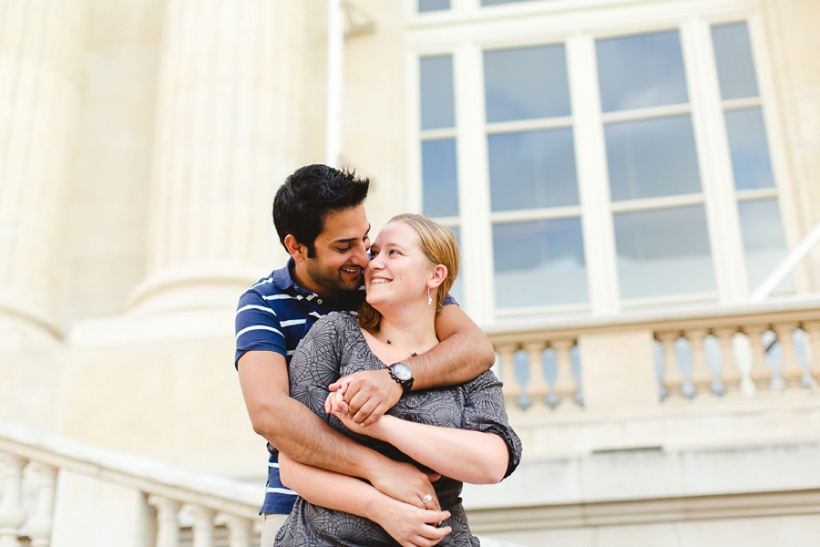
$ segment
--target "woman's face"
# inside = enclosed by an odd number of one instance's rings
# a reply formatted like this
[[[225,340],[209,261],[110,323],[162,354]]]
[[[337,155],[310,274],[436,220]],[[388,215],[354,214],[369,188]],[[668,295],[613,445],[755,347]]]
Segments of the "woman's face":
[[[424,254],[420,238],[415,230],[404,222],[398,221],[390,223],[382,229],[371,246],[371,259],[364,273],[367,301],[375,308],[383,312],[384,307],[411,303],[421,300],[427,301],[427,284],[431,277],[434,267]]]

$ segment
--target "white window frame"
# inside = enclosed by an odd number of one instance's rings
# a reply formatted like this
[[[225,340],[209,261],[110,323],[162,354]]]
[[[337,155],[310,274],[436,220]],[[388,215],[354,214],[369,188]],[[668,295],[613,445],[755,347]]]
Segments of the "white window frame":
[[[616,314],[627,308],[651,305],[734,303],[747,300],[754,287],[749,287],[737,206],[739,192],[735,192],[724,115],[725,101],[721,100],[711,36],[711,25],[747,21],[761,98],[734,102],[762,107],[776,188],[752,192],[778,199],[787,247],[792,248],[800,236],[794,215],[794,198],[775,94],[759,0],[692,0],[688,2],[624,0],[546,0],[481,8],[479,0],[452,0],[450,11],[417,13],[415,0],[406,0],[407,32],[405,58],[409,205],[421,212],[421,144],[418,64],[422,56],[453,54],[456,140],[460,216],[442,220],[448,225],[460,225],[464,277],[465,309],[480,322],[491,322],[509,316],[567,313]],[[675,29],[679,31],[689,98],[688,105],[646,109],[644,115],[685,113],[691,114],[703,192],[694,196],[674,196],[641,201],[641,208],[662,208],[696,203],[705,205],[716,284],[716,292],[622,301],[619,295],[614,231],[612,215],[630,205],[610,200],[603,123],[625,116],[620,112],[601,113],[594,40]],[[485,123],[483,64],[483,50],[555,44],[565,43],[572,115],[559,121],[573,128],[581,215],[590,304],[509,310],[495,308],[492,238],[492,219],[512,217],[529,220],[537,217],[525,211],[491,213],[487,151],[487,132],[502,125]],[[555,119],[504,123],[510,127],[537,128],[551,126]],[[807,288],[808,280],[796,275],[796,288],[800,293]]]

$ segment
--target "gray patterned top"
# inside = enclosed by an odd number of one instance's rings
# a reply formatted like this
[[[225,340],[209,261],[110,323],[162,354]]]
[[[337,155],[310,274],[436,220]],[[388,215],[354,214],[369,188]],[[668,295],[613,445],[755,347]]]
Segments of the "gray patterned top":
[[[291,396],[307,406],[343,434],[396,460],[410,462],[408,457],[389,444],[351,432],[336,418],[325,413],[324,403],[329,392],[327,386],[342,376],[365,370],[383,369],[386,365],[372,353],[354,317],[348,314],[332,313],[317,322],[298,346],[289,366]],[[416,391],[406,394],[388,414],[402,419],[425,424],[495,433],[504,439],[509,451],[508,475],[518,466],[521,454],[521,442],[507,421],[500,381],[489,371],[472,381],[453,387]],[[378,524],[363,518],[313,505],[299,497],[289,517],[277,535],[275,545],[281,547],[378,547],[399,545]],[[479,542],[470,532],[460,496],[463,482],[444,477],[434,483],[442,509],[450,511],[451,517],[443,523],[454,530],[437,545],[444,547],[478,546]]]

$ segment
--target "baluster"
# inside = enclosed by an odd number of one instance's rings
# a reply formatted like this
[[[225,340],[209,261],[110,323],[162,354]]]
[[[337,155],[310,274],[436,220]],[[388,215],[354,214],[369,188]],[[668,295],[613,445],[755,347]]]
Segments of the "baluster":
[[[703,345],[703,341],[708,332],[702,329],[688,330],[684,332],[685,338],[689,341],[693,367],[691,374],[691,380],[696,389],[695,396],[702,396],[711,393],[711,386],[713,379],[713,375],[706,363]]]
[[[19,530],[26,518],[22,505],[22,482],[23,470],[29,460],[10,454],[5,454],[0,457],[2,465],[4,486],[2,500],[0,504],[0,547],[20,547],[19,537]]]
[[[523,345],[523,349],[527,352],[528,356],[530,374],[527,386],[525,386],[530,399],[534,405],[546,406],[550,388],[545,378],[543,370],[543,352],[546,347],[546,342],[531,342]]]
[[[202,506],[197,506],[191,505],[189,509],[194,518],[193,531],[193,547],[213,547],[214,541],[214,519],[216,515],[216,511]]]
[[[555,385],[555,391],[560,399],[559,405],[564,409],[571,407],[578,388],[578,384],[572,373],[571,364],[571,356],[570,352],[574,344],[574,340],[554,340],[551,344],[556,353],[557,363],[557,375]]]
[[[742,328],[743,332],[748,336],[751,347],[752,357],[752,368],[749,375],[759,391],[769,389],[773,373],[766,360],[765,351],[761,339],[762,334],[767,330],[768,326],[751,326]]]
[[[725,395],[738,393],[742,377],[735,358],[732,339],[738,328],[724,328],[714,329],[713,332],[720,342],[722,362],[720,377],[725,387]]]
[[[502,370],[503,390],[508,409],[519,406],[519,400],[521,393],[515,373],[514,355],[517,350],[517,345],[513,344],[507,344],[496,347],[501,359]]]
[[[782,362],[780,374],[786,384],[787,388],[800,388],[804,372],[802,367],[799,362],[796,353],[793,338],[793,333],[798,327],[798,323],[781,323],[772,325],[772,329],[776,334],[782,350]]]
[[[56,483],[58,468],[44,464],[37,464],[36,469],[38,488],[37,506],[34,514],[28,523],[27,529],[31,542],[31,547],[46,547],[50,546],[53,521]]]
[[[809,337],[812,359],[810,370],[811,374],[816,381],[820,380],[820,321],[803,322],[803,328]]]
[[[179,525],[177,516],[182,504],[175,500],[163,496],[155,495],[151,495],[148,499],[148,503],[156,508],[157,512],[157,534],[156,547],[178,547],[179,543]]]
[[[249,547],[251,539],[252,521],[246,518],[234,515],[224,515],[225,524],[229,531],[229,547]]]
[[[661,333],[656,333],[656,338],[662,343],[664,352],[664,370],[662,378],[662,382],[666,390],[666,399],[673,400],[682,397],[681,389],[685,381],[684,377],[678,366],[675,344],[679,334],[678,332],[663,332]]]

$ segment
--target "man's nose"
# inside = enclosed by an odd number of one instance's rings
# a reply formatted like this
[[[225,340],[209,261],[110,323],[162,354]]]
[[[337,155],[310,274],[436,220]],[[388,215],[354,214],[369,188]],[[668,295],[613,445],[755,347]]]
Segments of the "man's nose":
[[[356,246],[353,258],[354,263],[359,266],[363,268],[367,266],[369,262],[369,257],[367,253],[367,247],[362,243]]]

